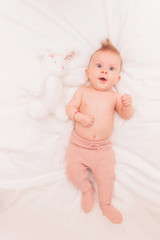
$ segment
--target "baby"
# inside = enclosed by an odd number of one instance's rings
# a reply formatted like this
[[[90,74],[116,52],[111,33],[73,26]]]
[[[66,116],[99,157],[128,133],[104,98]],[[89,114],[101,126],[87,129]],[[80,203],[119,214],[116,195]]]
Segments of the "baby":
[[[82,192],[81,206],[85,213],[88,213],[93,208],[94,200],[94,190],[93,185],[88,178],[88,169],[90,169],[95,179],[98,190],[99,203],[103,214],[113,223],[117,224],[122,222],[122,216],[120,212],[111,205],[111,202],[115,177],[114,169],[115,165],[115,158],[110,139],[114,124],[114,110],[116,110],[121,117],[125,119],[130,119],[134,113],[134,109],[132,105],[132,99],[130,95],[126,94],[122,96],[118,93],[113,91],[112,88],[120,79],[120,74],[122,61],[118,51],[107,38],[106,43],[102,43],[101,48],[94,52],[90,60],[88,68],[86,70],[86,76],[90,83],[90,86],[83,86],[78,89],[69,103],[66,108],[66,112],[68,116],[74,123],[74,130],[72,134],[69,147],[67,151],[66,166],[66,171],[68,179]]]

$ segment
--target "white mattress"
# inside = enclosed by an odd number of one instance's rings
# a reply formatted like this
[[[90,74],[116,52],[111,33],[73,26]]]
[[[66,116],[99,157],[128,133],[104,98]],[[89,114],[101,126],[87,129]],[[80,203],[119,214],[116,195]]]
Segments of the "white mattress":
[[[65,0],[6,0],[0,2],[0,31],[1,35],[0,42],[0,239],[5,240],[54,240],[98,240],[160,240],[160,221],[160,133],[160,35],[159,31],[160,27],[159,0],[154,0],[83,0],[79,1]],[[134,100],[135,114],[131,120],[126,121],[121,119],[115,113],[115,127],[112,137],[113,147],[116,154],[116,177],[113,200],[114,205],[122,212],[124,220],[122,224],[116,225],[109,222],[101,213],[98,203],[98,198],[96,193],[94,209],[88,214],[83,213],[80,206],[81,194],[66,178],[65,170],[65,153],[73,126],[71,122],[59,122],[51,115],[39,121],[32,119],[29,114],[30,94],[29,89],[31,83],[40,70],[40,61],[37,56],[38,50],[51,48],[56,53],[62,54],[70,49],[76,50],[77,56],[69,65],[64,88],[67,103],[78,86],[84,82],[84,71],[91,53],[100,46],[100,42],[108,36],[111,41],[120,51],[123,61],[122,77],[118,87],[121,94],[126,92],[132,95]]]

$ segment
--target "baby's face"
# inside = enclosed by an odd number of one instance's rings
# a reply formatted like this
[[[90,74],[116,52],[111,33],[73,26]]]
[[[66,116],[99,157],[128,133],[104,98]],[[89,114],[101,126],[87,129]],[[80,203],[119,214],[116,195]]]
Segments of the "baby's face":
[[[121,78],[119,74],[120,74],[121,64],[121,60],[120,56],[116,53],[109,50],[105,50],[107,51],[97,51],[92,57],[87,70],[86,68],[86,74],[87,78],[91,83],[92,87],[93,87],[98,90],[103,91],[109,90],[112,86],[116,84],[120,79]]]

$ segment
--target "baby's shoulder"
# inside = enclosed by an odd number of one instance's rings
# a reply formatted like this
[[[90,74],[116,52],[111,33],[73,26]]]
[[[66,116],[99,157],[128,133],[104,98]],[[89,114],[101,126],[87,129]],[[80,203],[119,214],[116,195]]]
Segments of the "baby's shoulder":
[[[79,88],[79,92],[84,93],[89,92],[90,91],[90,87],[88,86],[82,86]]]
[[[80,87],[76,90],[75,95],[81,96],[86,93],[87,89],[86,91],[86,87],[82,86]]]
[[[119,92],[111,91],[110,91],[112,95],[116,98],[119,98],[121,96]]]
[[[121,98],[121,94],[119,92],[111,91],[111,95],[113,96],[113,99],[115,103],[119,102]]]

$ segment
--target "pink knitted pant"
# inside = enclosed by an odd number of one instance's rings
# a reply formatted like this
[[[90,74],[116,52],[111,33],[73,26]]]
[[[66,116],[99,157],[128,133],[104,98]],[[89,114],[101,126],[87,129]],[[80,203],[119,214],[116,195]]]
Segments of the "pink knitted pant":
[[[78,136],[75,131],[72,134],[69,147],[67,152],[66,165],[66,171],[68,179],[79,189],[84,193],[92,189],[92,185],[88,178],[88,173],[87,169],[90,169],[96,181],[98,189],[98,194],[100,206],[102,207],[107,204],[107,205],[111,203],[112,194],[113,190],[115,175],[114,170],[115,162],[115,158],[114,153],[111,146],[111,142],[109,138],[101,141],[88,141]]]

